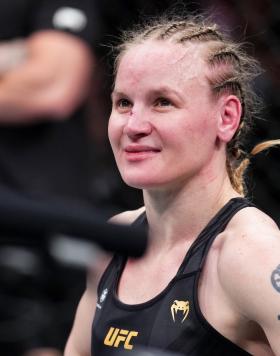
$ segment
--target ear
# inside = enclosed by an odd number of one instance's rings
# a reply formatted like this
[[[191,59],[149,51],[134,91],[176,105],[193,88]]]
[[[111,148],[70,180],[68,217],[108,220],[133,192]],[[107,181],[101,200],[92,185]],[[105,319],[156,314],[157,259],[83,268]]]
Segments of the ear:
[[[230,141],[234,135],[239,126],[242,110],[241,104],[239,99],[234,95],[221,96],[220,117],[218,122],[218,126],[217,135],[220,140],[221,141],[226,143]]]

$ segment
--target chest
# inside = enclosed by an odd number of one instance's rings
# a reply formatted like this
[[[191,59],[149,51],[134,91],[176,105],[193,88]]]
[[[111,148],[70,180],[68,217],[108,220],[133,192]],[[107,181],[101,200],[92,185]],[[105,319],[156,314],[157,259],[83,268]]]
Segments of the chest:
[[[236,356],[247,354],[234,345],[229,344],[221,335],[217,338],[216,331],[209,325],[200,312],[197,294],[197,282],[199,275],[199,270],[193,270],[188,273],[184,271],[171,280],[166,287],[147,300],[141,299],[133,305],[127,303],[122,294],[117,293],[120,297],[116,297],[116,274],[112,272],[102,284],[93,327],[93,354],[97,355],[109,351],[108,355],[117,347],[122,349],[122,351],[142,345],[165,350],[176,351],[188,356],[219,355]],[[158,283],[158,278],[153,280],[153,284],[145,282],[141,284],[139,280],[133,284],[130,280],[130,292],[137,293],[131,290],[139,284],[145,291],[144,296],[152,295],[147,290],[150,286],[154,292],[158,289],[152,287]],[[137,291],[142,289],[137,287]]]
[[[174,283],[174,279],[183,260],[183,256],[178,255],[174,256],[169,260],[168,256],[158,264],[154,265],[148,265],[128,264],[124,270],[119,283],[117,292],[119,300],[124,303],[129,304],[141,304],[153,301],[165,294],[169,297],[164,298],[165,302],[161,306],[166,314],[172,322],[185,321],[190,317],[196,326],[200,319],[201,320],[212,327],[225,337],[253,354],[261,352],[265,355],[271,355],[270,350],[267,346],[267,342],[263,332],[258,325],[243,319],[233,306],[232,302],[226,294],[222,287],[218,271],[219,256],[222,245],[218,237],[209,250],[202,270],[200,274],[192,274],[193,269],[189,265],[190,272],[190,276]],[[194,316],[194,309],[198,310],[198,315]],[[185,273],[188,273],[188,264],[185,267]]]
[[[167,254],[163,256],[157,256],[152,260],[148,261],[144,259],[140,260],[128,261],[123,269],[117,289],[118,298],[123,302],[129,304],[138,304],[143,303],[152,299],[164,291],[177,274],[184,260],[186,254],[184,249],[179,252]]]

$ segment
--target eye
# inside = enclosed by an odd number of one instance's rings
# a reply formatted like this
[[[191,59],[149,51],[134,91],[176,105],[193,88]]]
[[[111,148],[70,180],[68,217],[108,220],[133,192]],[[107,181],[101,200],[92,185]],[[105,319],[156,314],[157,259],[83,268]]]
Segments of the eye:
[[[125,98],[121,98],[116,101],[116,107],[123,111],[124,111],[131,108],[132,107],[132,103],[127,99]]]
[[[173,105],[171,101],[168,99],[164,97],[160,97],[156,99],[155,104],[156,107],[166,107],[171,106]]]
[[[130,103],[128,99],[119,99],[118,102],[117,101],[119,107],[125,107],[130,106],[131,103]]]

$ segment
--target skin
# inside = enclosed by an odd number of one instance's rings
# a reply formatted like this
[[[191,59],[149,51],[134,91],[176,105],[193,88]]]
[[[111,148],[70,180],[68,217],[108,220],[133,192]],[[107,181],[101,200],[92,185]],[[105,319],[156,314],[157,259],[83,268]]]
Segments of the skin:
[[[64,120],[79,106],[88,94],[94,59],[90,49],[86,43],[72,35],[54,30],[46,30],[37,32],[25,39],[6,42],[0,42],[0,124],[27,124],[47,120]]]
[[[216,112],[210,99],[209,88],[198,74],[201,70],[202,62],[197,55],[189,69],[186,65],[191,54],[183,48],[175,58],[166,52],[162,59],[163,63],[155,73],[153,62],[161,55],[161,48],[155,48],[154,52],[150,54],[149,47],[140,47],[135,49],[133,55],[127,54],[121,62],[119,69],[113,94],[113,110],[109,125],[109,137],[119,169],[125,182],[130,185],[139,188],[153,188],[157,191],[161,183],[165,188],[169,180],[174,187],[174,177],[180,186],[182,181],[194,177],[197,171],[204,168],[206,161],[211,161],[215,144],[215,129],[213,123]],[[147,152],[134,153],[140,144],[152,149]],[[146,67],[140,62],[147,55]],[[152,173],[146,174],[149,165],[153,167]],[[163,180],[159,182],[159,173],[165,170],[165,174],[160,176]],[[174,154],[179,154],[178,160],[174,163]],[[172,162],[172,170],[167,172],[165,168],[169,167]],[[201,139],[205,139],[206,144],[201,147]],[[145,82],[139,80],[144,74],[146,78]],[[208,171],[206,166],[205,171],[207,175],[213,173]],[[138,135],[146,135],[140,141]],[[141,68],[135,72],[135,65]],[[182,72],[186,73],[182,81]],[[201,91],[207,94],[201,96]]]
[[[204,46],[191,44],[183,46],[177,44],[146,41],[129,49],[120,61],[112,96],[113,104],[109,125],[109,136],[118,167],[125,183],[143,190],[145,207],[150,231],[150,242],[145,256],[137,260],[129,259],[122,274],[118,288],[118,297],[123,303],[132,304],[142,303],[158,295],[175,275],[188,249],[208,221],[228,200],[238,195],[231,186],[226,169],[226,144],[231,140],[240,122],[241,108],[239,100],[234,95],[224,95],[214,101],[207,83],[208,68],[203,60],[205,51]],[[236,214],[225,229],[215,240],[208,254],[199,285],[199,301],[202,312],[209,323],[227,338],[254,355],[280,355],[279,324],[280,294],[271,283],[271,275],[280,262],[280,234],[276,224],[267,216],[256,208],[245,208]],[[78,311],[75,323],[66,348],[66,356],[89,356],[90,334],[82,345],[80,338],[86,327],[82,323],[82,312]],[[139,215],[139,211],[122,213],[114,218],[114,222],[130,223]],[[80,307],[82,311],[93,305],[84,301]],[[145,279],[145,289],[142,283]]]

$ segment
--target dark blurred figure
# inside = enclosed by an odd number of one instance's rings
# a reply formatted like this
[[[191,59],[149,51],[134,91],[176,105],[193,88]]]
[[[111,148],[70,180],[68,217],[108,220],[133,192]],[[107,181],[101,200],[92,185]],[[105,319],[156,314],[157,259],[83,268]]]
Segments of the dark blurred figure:
[[[88,139],[85,127],[85,117],[82,106],[88,96],[95,58],[92,51],[93,46],[99,38],[99,30],[98,18],[91,0],[23,0],[13,0],[11,1],[1,1],[0,16],[0,184],[37,198],[62,197],[77,199],[85,199],[88,195],[89,186],[88,165],[89,160]]]
[[[0,193],[8,189],[33,199],[50,200],[62,199],[86,203],[90,201],[91,179],[90,174],[91,154],[86,124],[86,101],[89,95],[96,57],[93,49],[99,41],[101,30],[98,13],[92,0],[2,0],[0,6]],[[12,247],[1,243],[0,308],[0,356],[19,356],[26,350],[39,347],[62,349],[71,324],[77,299],[84,287],[79,269],[69,269],[61,267],[43,250],[32,248]]]

